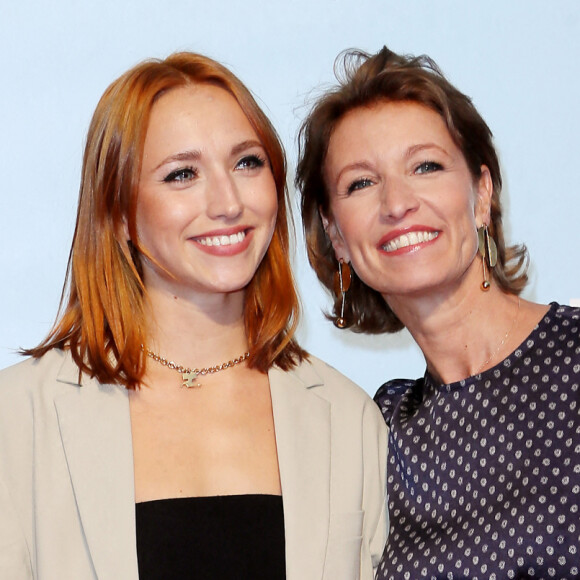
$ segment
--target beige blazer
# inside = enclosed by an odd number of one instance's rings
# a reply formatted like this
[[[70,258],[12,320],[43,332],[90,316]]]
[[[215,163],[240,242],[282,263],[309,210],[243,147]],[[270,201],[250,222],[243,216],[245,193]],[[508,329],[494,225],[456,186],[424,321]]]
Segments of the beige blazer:
[[[102,385],[84,375],[79,383],[78,370],[67,352],[53,350],[37,361],[28,360],[0,372],[0,578],[14,580],[37,578],[41,580],[138,580],[135,532],[135,507],[130,417],[127,391],[119,386]],[[269,373],[284,507],[288,580],[370,580],[380,558],[386,535],[385,473],[387,432],[377,407],[363,391],[325,363],[314,358],[288,373],[273,368]]]

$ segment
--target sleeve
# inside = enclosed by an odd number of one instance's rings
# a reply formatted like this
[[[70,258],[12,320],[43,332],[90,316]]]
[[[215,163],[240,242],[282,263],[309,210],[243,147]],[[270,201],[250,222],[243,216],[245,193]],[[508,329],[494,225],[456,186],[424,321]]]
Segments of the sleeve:
[[[388,431],[378,408],[370,399],[365,405],[363,417],[363,439],[364,483],[363,500],[365,515],[361,564],[361,579],[368,577],[368,572],[364,570],[365,562],[372,561],[373,572],[377,569],[385,546],[388,528],[388,510],[386,491],[386,475]]]
[[[33,578],[30,554],[17,514],[9,495],[8,491],[4,483],[0,478],[0,578],[14,580],[30,580]]]
[[[382,385],[374,396],[374,400],[380,409],[386,424],[390,425],[391,419],[394,413],[396,407],[402,399],[409,396],[413,393],[420,391],[422,386],[422,380],[394,379]]]

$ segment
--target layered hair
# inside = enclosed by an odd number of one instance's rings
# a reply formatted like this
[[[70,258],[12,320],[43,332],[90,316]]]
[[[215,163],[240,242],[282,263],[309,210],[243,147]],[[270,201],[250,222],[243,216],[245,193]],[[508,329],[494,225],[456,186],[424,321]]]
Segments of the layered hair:
[[[468,97],[455,88],[444,76],[434,61],[425,55],[417,57],[399,55],[385,47],[374,55],[355,50],[342,53],[337,59],[334,70],[339,84],[325,92],[314,104],[299,133],[299,159],[295,183],[301,194],[301,207],[309,260],[319,279],[328,290],[333,291],[333,280],[338,264],[330,240],[323,227],[321,214],[332,219],[329,191],[325,178],[324,166],[331,136],[338,123],[352,110],[387,102],[413,102],[429,108],[441,116],[451,137],[463,154],[474,180],[480,177],[482,164],[488,167],[493,185],[489,231],[496,242],[498,253],[497,264],[493,270],[493,278],[504,291],[519,295],[527,282],[528,255],[525,245],[505,246],[500,197],[502,181],[498,157],[493,144],[491,131]],[[365,284],[354,273],[345,306],[344,315],[346,326],[357,332],[373,333],[396,332],[404,326],[379,293]],[[334,316],[340,316],[341,303],[340,296],[336,296],[333,309]]]
[[[144,373],[146,361],[142,346],[147,344],[146,304],[147,292],[142,279],[141,255],[148,255],[139,240],[136,222],[139,182],[145,140],[152,108],[161,96],[174,89],[201,84],[210,84],[221,88],[232,95],[248,119],[265,149],[276,186],[278,205],[276,225],[270,245],[246,291],[243,317],[250,351],[249,366],[265,372],[274,364],[287,371],[306,355],[293,338],[298,316],[299,304],[289,261],[289,234],[285,155],[277,133],[244,84],[229,70],[214,60],[198,54],[183,52],[174,54],[164,60],[147,60],[131,69],[110,85],[98,103],[89,128],[84,153],[77,219],[59,314],[51,331],[40,345],[23,352],[38,358],[52,348],[68,349],[80,370],[95,377],[102,383],[120,384],[130,388],[137,387]],[[127,229],[131,241],[126,240]]]

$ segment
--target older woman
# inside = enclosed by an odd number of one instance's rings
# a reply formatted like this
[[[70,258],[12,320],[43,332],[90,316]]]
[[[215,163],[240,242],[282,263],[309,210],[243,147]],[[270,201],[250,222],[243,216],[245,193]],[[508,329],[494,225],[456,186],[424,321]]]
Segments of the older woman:
[[[229,70],[204,56],[180,52],[163,61],[146,61],[123,75],[108,88],[96,109],[87,138],[77,221],[62,312],[45,342],[27,352],[33,357],[0,373],[0,578],[124,579],[334,579],[372,578],[387,536],[384,516],[386,429],[374,402],[340,374],[304,352],[293,337],[298,305],[289,264],[284,154],[275,131],[246,88]]]
[[[385,48],[373,56],[356,52],[345,55],[344,78],[337,87],[320,97],[302,128],[297,183],[302,192],[302,207],[310,260],[324,286],[336,292],[334,311],[337,326],[367,333],[395,332],[406,326],[424,353],[427,369],[420,380],[395,380],[384,384],[375,396],[390,429],[388,490],[391,527],[378,578],[571,578],[580,575],[580,362],[580,310],[554,304],[541,305],[519,298],[526,281],[527,254],[524,246],[506,246],[501,221],[501,173],[490,130],[467,97],[450,84],[428,57],[402,57]]]

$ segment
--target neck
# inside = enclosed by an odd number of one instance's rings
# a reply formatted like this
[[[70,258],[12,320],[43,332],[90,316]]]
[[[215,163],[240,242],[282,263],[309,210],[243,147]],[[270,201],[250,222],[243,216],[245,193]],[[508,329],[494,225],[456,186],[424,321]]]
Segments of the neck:
[[[243,312],[244,292],[225,294],[210,294],[199,296],[194,300],[180,297],[153,289],[148,292],[149,303],[148,348],[159,355],[173,360],[184,366],[212,366],[241,355],[247,351],[247,341],[244,325]]]
[[[422,297],[389,297],[386,301],[408,329],[424,354],[429,371],[435,379],[446,385],[468,377],[494,365],[512,351],[514,342],[522,338],[514,322],[519,313],[518,297],[504,293],[494,284],[487,293],[482,291],[477,285],[469,285],[469,288],[461,287],[451,294],[441,295],[435,293]]]

